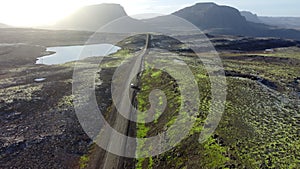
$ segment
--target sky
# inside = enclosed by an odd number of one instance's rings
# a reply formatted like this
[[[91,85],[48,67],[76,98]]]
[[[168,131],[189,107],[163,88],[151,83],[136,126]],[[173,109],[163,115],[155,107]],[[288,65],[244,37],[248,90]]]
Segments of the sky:
[[[214,2],[220,5],[226,5],[234,7],[240,10],[250,11],[261,16],[295,16],[300,17],[300,0],[251,0],[211,0],[213,1],[205,0],[134,0],[0,0],[0,23],[16,26],[35,26],[50,25],[67,16],[82,7],[88,5],[106,3],[117,3],[122,5],[125,9],[128,15],[142,14],[149,13],[169,14],[185,7],[193,5],[199,2]]]

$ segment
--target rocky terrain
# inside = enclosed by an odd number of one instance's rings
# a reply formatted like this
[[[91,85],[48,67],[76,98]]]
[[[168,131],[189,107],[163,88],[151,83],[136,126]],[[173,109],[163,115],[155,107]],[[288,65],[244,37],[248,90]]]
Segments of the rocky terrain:
[[[195,60],[195,55],[191,50],[183,47],[181,42],[165,36],[157,35],[152,38],[153,42],[151,48],[155,49],[150,54],[158,57],[163,63],[174,64],[163,60],[169,55],[179,62],[185,61],[190,67],[200,85],[201,101],[200,115],[188,138],[171,150],[161,155],[145,159],[138,159],[135,164],[128,165],[138,168],[261,168],[299,168],[299,116],[299,60],[300,52],[297,41],[268,38],[254,38],[230,36],[207,35],[220,54],[225,68],[228,82],[228,99],[226,103],[226,110],[217,131],[206,144],[198,144],[198,136],[207,113],[210,100],[209,85],[207,74],[199,60]],[[72,90],[72,79],[74,63],[68,63],[60,65],[35,65],[36,58],[48,54],[45,47],[54,46],[84,44],[92,33],[88,32],[39,30],[31,29],[2,29],[0,35],[0,70],[0,168],[84,168],[92,166],[94,154],[99,148],[94,145],[82,129],[74,112]],[[140,123],[137,127],[137,136],[142,137],[154,135],[171,125],[178,107],[178,91],[173,90],[173,80],[169,75],[150,68],[145,71],[142,80],[143,87],[138,97],[140,110],[149,107],[147,100],[149,91],[152,86],[156,87],[160,84],[161,89],[167,92],[167,96],[171,97],[173,105],[168,105],[169,109],[155,122],[144,125]],[[123,61],[129,58],[143,46],[143,40],[136,35],[118,43],[123,49],[111,57],[104,58],[99,75],[101,82],[96,88],[97,99],[102,104],[98,107],[109,117],[111,103],[110,90],[111,78],[116,67]],[[84,61],[87,67],[94,66],[99,58],[95,57]],[[197,40],[198,34],[184,35],[187,41]],[[171,53],[159,57],[162,52],[156,52],[164,48]],[[47,78],[41,82],[33,82],[37,78]],[[273,49],[273,52],[266,52],[265,49]],[[165,42],[162,44],[156,43],[161,41]]]
[[[147,158],[137,159],[136,168],[140,169],[145,168],[196,168],[299,168],[299,134],[299,99],[300,95],[299,88],[299,48],[295,44],[288,47],[279,47],[281,43],[271,43],[272,39],[249,39],[247,47],[243,48],[244,41],[239,38],[211,37],[212,42],[218,43],[220,56],[224,65],[227,84],[226,108],[221,120],[214,134],[205,143],[199,143],[198,138],[203,129],[204,121],[208,114],[212,96],[208,74],[201,61],[197,60],[193,52],[186,50],[178,55],[172,51],[156,52],[160,49],[154,50],[148,54],[155,58],[149,61],[145,58],[146,66],[142,76],[142,86],[137,98],[139,102],[138,109],[143,112],[152,106],[148,98],[151,90],[156,89],[162,90],[165,94],[167,99],[167,105],[162,115],[153,114],[156,119],[152,123],[137,124],[137,137],[142,138],[154,136],[173,127],[176,119],[184,124],[184,119],[178,118],[182,104],[179,103],[183,99],[180,94],[181,90],[179,84],[166,72],[153,68],[154,63],[165,63],[166,69],[173,66],[172,58],[188,64],[192,72],[196,75],[194,79],[198,82],[200,93],[200,107],[196,122],[187,137],[175,146],[171,150],[159,155]],[[139,153],[150,153],[155,148],[144,149],[145,142],[140,142],[138,147]],[[178,136],[175,134],[164,135],[170,143]],[[138,118],[144,118],[152,115],[139,113]],[[269,47],[274,48],[274,52],[264,52]],[[226,46],[227,41],[233,42],[230,46]],[[205,59],[210,60],[210,58],[200,54]],[[160,109],[154,112],[160,114]],[[167,43],[175,42],[170,39]],[[224,43],[224,49],[220,49]],[[239,49],[235,47],[241,45]],[[186,87],[190,85],[185,83]]]
[[[35,65],[36,58],[48,54],[45,46],[60,45],[85,44],[84,43],[91,33],[85,32],[73,32],[24,29],[5,29],[1,31],[0,60],[1,65],[0,72],[0,122],[0,168],[47,168],[51,169],[56,168],[80,168],[81,162],[81,157],[89,151],[89,147],[92,143],[90,138],[85,134],[80,125],[75,114],[73,106],[72,87],[73,63],[61,65],[54,65],[50,66],[42,65]],[[111,83],[103,77],[103,87],[97,90],[106,90],[105,83]],[[35,78],[45,78],[46,80],[42,82],[34,82]]]

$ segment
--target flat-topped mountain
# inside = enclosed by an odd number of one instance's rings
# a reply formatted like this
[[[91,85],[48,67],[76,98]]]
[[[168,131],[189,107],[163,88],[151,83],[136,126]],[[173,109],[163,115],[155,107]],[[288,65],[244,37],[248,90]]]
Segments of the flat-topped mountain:
[[[109,23],[119,18],[126,17],[126,18],[119,22],[115,22],[106,29],[106,30],[120,33],[133,30],[137,32],[149,30],[150,32],[156,28],[162,28],[166,31],[170,31],[175,29],[187,31],[184,22],[179,22],[174,16],[180,17],[188,21],[205,32],[213,34],[250,36],[259,37],[274,37],[300,40],[300,31],[294,30],[276,28],[273,26],[269,26],[265,24],[251,22],[241,15],[240,11],[234,8],[227,6],[221,6],[214,3],[198,3],[193,6],[187,7],[175,12],[171,15],[162,16],[150,19],[142,20],[133,19],[127,15],[123,7],[118,4],[103,4],[84,7],[68,17],[60,21],[52,28],[56,29],[77,30],[95,31]]]
[[[122,17],[127,16],[127,15],[124,9],[121,5],[117,4],[101,4],[99,5],[95,5],[84,7],[80,9],[71,15],[65,18],[54,25],[55,30],[56,29],[63,29],[80,30],[95,31],[99,29],[101,27],[114,20]]]
[[[187,7],[173,13],[173,15],[183,18],[190,22],[201,29],[203,31],[208,32],[213,34],[234,35],[248,36],[261,37],[272,37],[292,39],[300,40],[300,31],[288,29],[282,29],[260,23],[256,23],[247,21],[245,17],[241,15],[240,11],[234,8],[227,6],[221,6],[214,3],[198,3],[192,6]],[[158,17],[152,20],[153,23],[155,20],[159,20],[160,23],[163,23],[163,17]],[[166,22],[168,17],[164,17]]]

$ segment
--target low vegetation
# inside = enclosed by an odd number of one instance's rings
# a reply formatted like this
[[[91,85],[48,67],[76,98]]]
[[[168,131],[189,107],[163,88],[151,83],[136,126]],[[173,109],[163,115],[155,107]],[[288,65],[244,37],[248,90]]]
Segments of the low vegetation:
[[[254,60],[247,53],[237,54],[223,54],[222,57],[224,62],[225,70],[254,75],[270,80],[278,85],[277,90],[271,90],[254,80],[234,77],[227,77],[228,93],[226,103],[226,108],[221,121],[217,129],[214,133],[205,143],[201,144],[198,141],[199,134],[202,130],[203,123],[207,115],[210,105],[211,96],[210,91],[210,84],[207,73],[202,65],[195,65],[194,59],[189,57],[179,57],[187,63],[195,76],[200,92],[200,103],[199,114],[194,125],[187,138],[177,145],[171,150],[160,155],[143,159],[138,159],[136,168],[230,168],[300,168],[299,142],[297,138],[299,137],[299,100],[295,97],[288,94],[294,91],[299,91],[299,84],[292,87],[288,84],[299,76],[298,72],[300,72],[299,65],[286,61],[281,61],[277,58],[292,58],[296,60],[293,63],[300,61],[299,54],[295,51],[289,54],[288,49],[281,49],[277,52],[272,54],[259,54],[264,57]],[[174,92],[173,83],[177,83],[168,74],[163,71],[155,69],[147,62],[142,77],[142,89],[138,96],[138,107],[140,111],[145,111],[151,106],[147,98],[153,89],[160,89],[165,93],[168,100],[167,107],[161,116],[153,122],[144,124],[138,124],[137,128],[138,136],[143,138],[156,135],[158,133],[164,131],[173,124],[179,111],[180,103],[180,90],[178,93]],[[162,56],[158,61],[166,65],[171,64],[170,60],[164,60]],[[137,116],[140,118],[144,118],[148,115],[144,113]],[[143,143],[139,143],[138,152],[142,149]],[[248,55],[250,59],[241,58]]]

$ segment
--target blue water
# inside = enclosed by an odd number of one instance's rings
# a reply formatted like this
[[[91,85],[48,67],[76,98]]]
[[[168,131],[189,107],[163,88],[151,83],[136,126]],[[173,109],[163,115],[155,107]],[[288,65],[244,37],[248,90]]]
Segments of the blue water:
[[[75,61],[83,59],[90,57],[102,56],[106,56],[110,54],[114,53],[121,49],[120,47],[109,44],[96,44],[92,45],[72,46],[51,47],[47,48],[47,51],[56,53],[38,58],[36,62],[36,64],[52,65],[57,64],[61,64],[73,61]]]

